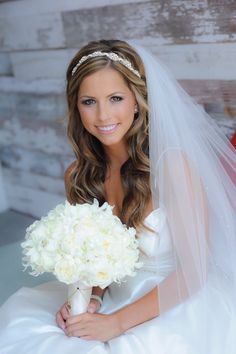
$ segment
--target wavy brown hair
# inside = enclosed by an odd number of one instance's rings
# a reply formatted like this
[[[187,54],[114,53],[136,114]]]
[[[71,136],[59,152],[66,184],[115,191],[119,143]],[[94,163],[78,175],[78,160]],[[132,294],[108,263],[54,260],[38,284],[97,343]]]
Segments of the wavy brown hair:
[[[140,57],[128,43],[118,40],[102,40],[90,42],[77,53],[69,65],[67,72],[67,87],[68,117],[67,134],[72,146],[76,157],[76,161],[70,169],[67,179],[67,192],[69,199],[74,205],[76,203],[93,202],[94,197],[98,199],[100,204],[105,203],[104,188],[104,184],[109,164],[109,160],[105,153],[102,145],[98,139],[86,131],[81,121],[80,115],[77,106],[79,88],[81,83],[86,76],[105,67],[111,67],[118,71],[123,77],[128,86],[135,96],[140,111],[134,115],[134,120],[126,136],[128,145],[128,152],[129,158],[121,167],[121,179],[125,195],[123,201],[120,219],[128,225],[138,228],[143,226],[144,214],[151,197],[150,182],[149,153],[148,130],[148,112],[146,82],[143,63]],[[95,51],[110,52],[115,52],[121,57],[130,61],[135,69],[141,74],[140,78],[119,62],[115,62],[106,57],[94,57],[87,60],[80,65],[72,77],[72,70],[82,57]]]

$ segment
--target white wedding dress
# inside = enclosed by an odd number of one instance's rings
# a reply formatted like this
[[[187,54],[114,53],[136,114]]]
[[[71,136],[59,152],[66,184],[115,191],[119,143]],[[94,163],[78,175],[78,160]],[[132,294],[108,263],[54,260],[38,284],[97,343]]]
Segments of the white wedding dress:
[[[55,314],[67,298],[67,288],[64,284],[54,281],[32,288],[22,288],[9,298],[0,309],[0,354],[7,354],[107,354],[236,354],[236,326],[235,303],[236,299],[232,299],[226,288],[222,289],[212,280],[201,293],[196,294],[184,303],[153,319],[130,329],[121,335],[107,342],[89,341],[74,337],[67,337],[55,322]],[[120,285],[113,282],[105,292],[103,304],[100,310],[101,313],[110,313],[131,303],[152,289],[170,273],[172,269],[171,246],[167,223],[165,219],[161,226],[159,216],[164,215],[160,208],[155,210],[145,219],[145,223],[157,232],[153,233],[146,230],[138,235],[140,243],[141,258],[144,263],[144,267],[138,271],[136,277],[130,277]],[[209,301],[207,309],[209,322],[204,324],[199,314],[202,302],[201,298],[207,294]],[[154,270],[153,253],[158,247],[159,273]],[[202,339],[207,329],[207,343],[203,343]],[[162,227],[161,239],[158,232]]]

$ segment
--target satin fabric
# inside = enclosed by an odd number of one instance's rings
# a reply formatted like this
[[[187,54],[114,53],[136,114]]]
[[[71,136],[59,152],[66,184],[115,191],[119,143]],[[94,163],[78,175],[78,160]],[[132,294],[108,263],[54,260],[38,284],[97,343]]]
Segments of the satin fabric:
[[[235,299],[231,299],[226,287],[219,286],[212,278],[203,290],[192,297],[182,304],[160,316],[136,326],[108,342],[88,341],[73,337],[68,338],[55,322],[55,314],[67,298],[67,286],[56,281],[43,284],[34,288],[22,288],[10,297],[0,309],[0,354],[49,354],[53,353],[62,354],[76,353],[83,354],[87,353],[92,354],[190,354],[236,354],[236,328]],[[170,237],[164,211],[159,208],[151,213],[145,220],[146,225],[152,228],[155,232],[145,230],[138,235],[141,254],[140,258],[143,262],[143,267],[137,273],[136,277],[127,277],[126,281],[119,284],[114,283],[110,285],[105,294],[100,312],[108,314],[133,302],[148,292],[172,272],[173,266]],[[206,310],[211,321],[204,324],[198,314],[207,296],[209,300]],[[158,249],[159,272],[156,272],[156,259],[153,259]],[[202,339],[206,330],[208,330],[207,343],[202,343]],[[203,348],[207,347],[207,353],[203,352]],[[159,232],[162,228],[161,238]]]

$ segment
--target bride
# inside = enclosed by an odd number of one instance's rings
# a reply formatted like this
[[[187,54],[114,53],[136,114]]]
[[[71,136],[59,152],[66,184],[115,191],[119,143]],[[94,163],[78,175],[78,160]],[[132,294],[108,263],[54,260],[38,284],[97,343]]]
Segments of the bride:
[[[93,293],[86,313],[70,317],[65,286],[56,281],[47,283],[31,289],[22,288],[9,298],[0,310],[0,354],[96,353],[131,354],[236,354],[236,268],[235,253],[236,249],[235,220],[236,201],[235,184],[235,150],[212,120],[181,88],[161,63],[142,47],[117,40],[101,40],[96,42],[90,42],[77,53],[69,65],[67,73],[68,134],[76,159],[65,171],[65,186],[69,203],[92,202],[96,197],[101,204],[106,201],[114,207],[113,211],[125,223],[136,228],[143,267],[136,274],[120,284],[113,283],[107,289],[93,288]]]

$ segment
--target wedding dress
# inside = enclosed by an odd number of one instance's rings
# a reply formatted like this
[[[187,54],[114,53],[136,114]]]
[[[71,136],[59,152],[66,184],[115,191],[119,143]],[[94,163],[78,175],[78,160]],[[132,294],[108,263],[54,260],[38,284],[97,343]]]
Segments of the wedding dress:
[[[68,354],[72,353],[87,354],[176,354],[236,354],[236,323],[235,300],[231,298],[230,292],[225,284],[220,284],[211,279],[206,283],[204,288],[181,304],[174,307],[160,316],[131,328],[121,335],[106,342],[88,341],[75,337],[67,337],[55,322],[55,314],[67,298],[67,286],[56,281],[43,284],[34,288],[22,288],[10,297],[0,309],[0,354]],[[146,218],[144,223],[156,232],[145,229],[138,234],[140,253],[140,258],[143,262],[143,266],[134,277],[127,277],[126,281],[120,284],[112,283],[105,292],[103,304],[99,312],[108,314],[133,302],[151,290],[171,273],[174,265],[171,248],[171,239],[166,214],[162,207],[151,212]],[[203,296],[209,299],[207,309],[207,323],[202,322],[201,310]],[[207,328],[208,330],[207,342],[202,347],[202,340]]]

